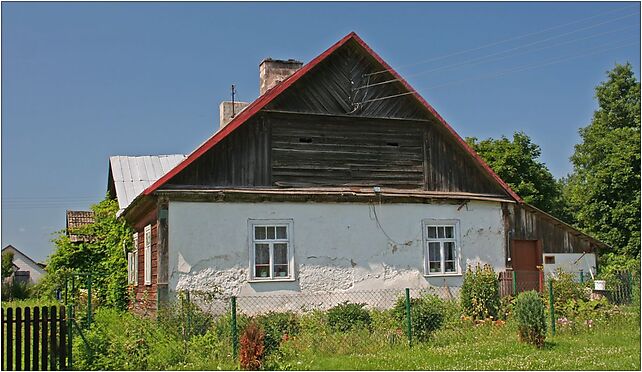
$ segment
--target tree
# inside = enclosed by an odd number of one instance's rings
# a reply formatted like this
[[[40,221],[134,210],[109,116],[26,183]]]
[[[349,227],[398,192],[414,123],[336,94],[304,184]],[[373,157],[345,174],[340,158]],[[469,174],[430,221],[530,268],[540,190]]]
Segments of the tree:
[[[510,187],[526,202],[567,222],[572,222],[562,195],[561,183],[556,181],[544,163],[538,161],[541,154],[541,148],[522,132],[514,132],[512,141],[504,136],[499,139],[490,138],[480,141],[473,137],[466,138],[467,142]]]
[[[7,251],[7,252],[2,253],[1,259],[2,271],[2,278],[3,280],[8,277],[10,277],[13,273],[13,260],[14,256],[13,252],[11,252]]]
[[[92,290],[100,302],[118,308],[127,308],[127,267],[126,250],[131,250],[133,244],[131,239],[132,233],[125,221],[116,219],[118,208],[117,202],[108,197],[91,208],[95,214],[95,222],[77,229],[74,232],[91,238],[83,242],[71,242],[65,230],[59,232],[57,237],[53,241],[58,249],[48,258],[47,273],[42,283],[41,293],[53,293],[55,289],[63,286],[65,276],[70,272],[83,273],[90,273],[92,278]],[[80,284],[85,285],[82,280]]]
[[[599,105],[589,125],[579,130],[582,142],[575,146],[575,151],[571,158],[574,169],[568,180],[568,188],[565,192],[570,199],[571,204],[576,213],[577,223],[580,228],[613,247],[615,254],[639,258],[640,245],[640,84],[634,74],[631,64],[622,65],[616,64],[615,68],[607,72],[608,79],[597,86],[594,93]]]

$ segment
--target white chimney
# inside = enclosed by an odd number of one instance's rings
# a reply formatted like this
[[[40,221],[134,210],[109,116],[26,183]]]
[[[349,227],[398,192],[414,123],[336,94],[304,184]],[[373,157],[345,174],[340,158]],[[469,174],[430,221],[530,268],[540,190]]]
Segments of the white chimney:
[[[246,102],[241,102],[235,101],[234,103],[230,101],[222,101],[219,107],[220,124],[220,128],[225,127],[235,117],[243,110],[250,104]]]
[[[267,91],[281,82],[298,70],[302,67],[303,63],[294,59],[282,60],[275,60],[268,58],[262,61],[259,66],[260,74],[260,95],[263,95]]]

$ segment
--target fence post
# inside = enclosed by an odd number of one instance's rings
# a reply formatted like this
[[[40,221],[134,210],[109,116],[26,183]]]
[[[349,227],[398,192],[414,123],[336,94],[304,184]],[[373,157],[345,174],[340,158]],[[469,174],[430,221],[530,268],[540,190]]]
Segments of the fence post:
[[[627,293],[627,303],[631,303],[633,298],[632,293],[633,295],[633,288],[632,275],[630,271],[628,271],[627,274]]]
[[[412,345],[412,335],[411,318],[411,314],[410,293],[410,289],[406,287],[405,292],[405,296],[406,314],[406,318],[407,330],[409,347],[413,346]]]
[[[191,299],[189,289],[186,293],[187,311],[187,326],[186,339],[188,340],[190,339],[191,331]]]
[[[68,341],[67,345],[67,364],[68,370],[73,370],[73,356],[72,358],[73,342],[73,305],[67,303],[67,333],[68,333],[67,337]]]
[[[69,277],[65,276],[65,289],[64,300],[64,304],[67,305],[68,301],[68,278]]]
[[[91,320],[92,315],[91,294],[91,287],[92,283],[91,280],[91,275],[89,272],[87,275],[87,292],[88,296],[87,305],[87,326],[89,327],[91,324],[92,318]]]
[[[583,284],[584,282],[584,274],[583,269],[580,269],[579,272],[580,280],[580,284]]]
[[[238,354],[238,342],[237,319],[237,313],[236,315],[237,309],[236,296],[231,296],[231,327],[232,335],[233,357],[236,361]]]
[[[550,307],[551,327],[551,331],[553,336],[555,336],[555,321],[554,306],[553,285],[553,281],[552,277],[549,281],[549,303]]]
[[[516,296],[517,294],[517,278],[516,271],[514,270],[512,270],[512,286],[513,296]]]
[[[538,280],[539,282],[539,292],[542,293],[544,292],[544,273],[543,266],[539,266]]]

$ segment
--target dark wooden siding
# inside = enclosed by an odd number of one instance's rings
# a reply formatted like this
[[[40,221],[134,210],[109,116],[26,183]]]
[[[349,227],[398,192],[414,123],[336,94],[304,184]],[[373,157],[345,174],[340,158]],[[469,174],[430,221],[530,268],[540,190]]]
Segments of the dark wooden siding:
[[[241,126],[206,153],[168,182],[169,186],[185,185],[196,186],[270,186],[270,161],[269,128],[263,121],[261,114]]]
[[[365,103],[369,100],[394,96],[406,92],[406,88],[398,81],[377,85],[394,79],[390,72],[371,74],[383,71],[383,67],[356,42],[348,42],[282,93],[261,112],[233,132],[170,180],[164,187],[171,188],[279,186],[290,187],[323,186],[380,186],[446,192],[461,192],[507,196],[506,192],[436,118],[411,95],[407,95]],[[357,89],[366,85],[374,85],[367,89]]]
[[[393,98],[381,99],[409,92],[399,81],[395,81],[392,74],[383,70],[383,67],[356,42],[350,41],[340,48],[304,76],[278,97],[265,108],[273,110],[281,110],[308,113],[347,114],[356,116],[392,118],[403,118],[426,119],[430,118],[425,108],[421,107],[411,95],[406,95]],[[390,83],[376,85],[374,84],[390,81]],[[370,88],[359,89],[370,85]],[[369,74],[384,71],[373,75]]]
[[[426,125],[425,139],[426,161],[425,188],[430,191],[463,192],[502,195],[506,195],[506,191],[494,180],[490,176],[473,158],[471,154],[466,151],[443,129],[438,125]]]
[[[505,195],[504,191],[472,161],[471,156],[428,121],[366,118],[339,116],[281,113],[272,112],[266,118],[272,129],[272,181],[275,186],[383,186],[401,188],[426,189],[432,191],[464,192]]]
[[[272,172],[273,184],[277,186],[316,186],[375,185],[408,188],[423,188],[423,124],[414,122],[391,122],[383,120],[369,120],[320,116],[275,114],[270,116],[270,122],[272,126]]]
[[[511,240],[541,240],[544,253],[574,253],[595,252],[595,244],[584,235],[564,224],[536,210],[523,205],[515,205],[511,206],[505,205],[503,207],[504,213],[508,218],[511,230],[512,228]]]

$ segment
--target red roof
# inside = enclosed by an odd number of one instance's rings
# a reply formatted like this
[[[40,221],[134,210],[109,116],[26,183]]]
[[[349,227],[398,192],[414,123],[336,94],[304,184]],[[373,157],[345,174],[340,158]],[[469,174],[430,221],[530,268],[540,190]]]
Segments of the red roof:
[[[166,174],[144,190],[143,195],[150,195],[173,177],[192,163],[241,125],[247,121],[308,72],[328,57],[332,53],[350,40],[356,41],[374,58],[409,90],[412,94],[434,117],[438,119],[460,144],[489,174],[492,178],[496,180],[505,191],[518,202],[523,202],[521,198],[513,191],[453,129],[436,111],[428,102],[424,99],[393,69],[360,38],[355,32],[351,32],[282,82],[269,90],[253,102],[227,125],[211,137],[194,151],[184,160]]]

